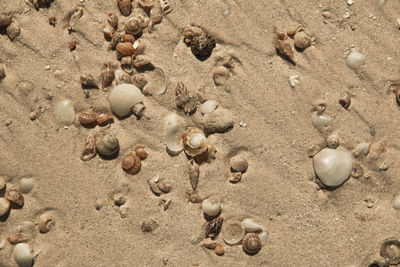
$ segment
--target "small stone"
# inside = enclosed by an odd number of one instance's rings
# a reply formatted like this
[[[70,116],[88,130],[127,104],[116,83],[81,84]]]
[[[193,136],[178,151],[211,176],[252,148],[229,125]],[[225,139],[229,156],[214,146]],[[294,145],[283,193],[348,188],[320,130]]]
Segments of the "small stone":
[[[119,211],[120,215],[121,218],[125,218],[127,217],[128,207],[124,205],[123,205],[119,207]]]
[[[44,69],[46,70],[50,70],[51,66],[50,68],[50,65],[45,65]]]
[[[240,172],[242,173],[246,171],[248,167],[248,161],[243,157],[245,156],[240,155],[236,155],[230,159],[230,166],[232,170],[236,172]]]
[[[72,51],[76,49],[76,43],[77,42],[73,41],[69,43],[69,50]]]
[[[221,244],[219,244],[215,249],[215,253],[219,256],[225,255],[224,254],[224,246]]]
[[[203,126],[204,130],[207,134],[216,133],[223,133],[229,131],[233,126],[233,120],[232,113],[228,110],[221,107],[218,107],[214,112],[206,114],[204,114]]]
[[[347,5],[351,6],[353,4],[353,0],[347,0]]]
[[[116,193],[118,194],[115,194],[113,198],[114,204],[118,206],[122,206],[124,203],[125,205],[126,199],[121,193]]]
[[[296,85],[297,85],[300,83],[299,79],[299,75],[293,75],[289,77],[289,83],[292,88],[296,87]]]
[[[236,183],[240,182],[242,177],[242,173],[240,172],[234,172],[232,173],[231,173],[228,179],[230,183]]]
[[[333,16],[332,15],[329,11],[324,11],[323,13],[322,11],[322,16],[327,19],[329,19]]]
[[[95,203],[95,208],[96,210],[100,210],[103,206],[103,201],[101,199],[97,199]]]
[[[157,222],[151,219],[147,220],[146,220],[142,222],[141,227],[141,231],[144,232],[151,232],[155,230],[158,226]]]
[[[217,246],[217,241],[214,240],[210,238],[208,238],[204,239],[201,243],[201,246],[206,248],[209,249],[215,249]]]
[[[240,121],[239,126],[243,128],[247,127],[247,123],[243,121]]]
[[[398,18],[397,21],[397,26],[400,30],[400,18]]]
[[[384,161],[380,167],[379,166],[379,171],[387,171],[388,170],[388,166]]]

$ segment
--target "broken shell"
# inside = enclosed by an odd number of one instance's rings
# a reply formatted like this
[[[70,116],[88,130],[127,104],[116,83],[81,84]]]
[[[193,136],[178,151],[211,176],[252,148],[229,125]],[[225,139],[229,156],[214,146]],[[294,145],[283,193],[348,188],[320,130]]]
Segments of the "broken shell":
[[[164,142],[169,153],[173,154],[171,155],[176,155],[180,153],[183,149],[183,144],[181,136],[183,131],[179,126],[174,127],[176,128],[169,129],[166,133]]]
[[[189,197],[189,202],[194,203],[201,203],[202,201],[202,199],[199,194],[198,191],[194,190],[191,190],[187,192],[187,193]]]
[[[183,40],[187,45],[191,45],[190,44],[193,38],[197,36],[201,36],[204,33],[202,29],[201,28],[192,26],[193,27],[188,27],[184,29],[183,34],[184,37]]]
[[[253,255],[259,252],[262,246],[262,245],[261,241],[258,235],[254,233],[249,233],[244,236],[242,243],[242,247],[245,252],[250,255]]]
[[[132,43],[128,42],[122,43],[118,43],[116,47],[117,52],[123,57],[130,56],[132,56],[134,52],[134,49]]]
[[[146,107],[142,101],[137,103],[132,107],[131,111],[136,117],[141,118],[139,117],[143,116],[144,112],[146,108]]]
[[[178,82],[175,93],[175,100],[178,108],[180,108],[184,110],[185,114],[189,115],[193,113],[196,109],[196,103],[193,97],[191,97],[186,87],[183,82]]]
[[[83,88],[98,88],[98,86],[95,78],[91,74],[87,74],[85,75],[81,75],[80,77],[80,81]]]
[[[171,12],[172,10],[171,8],[168,0],[160,0],[160,3],[161,9],[164,14],[165,15]]]
[[[242,173],[240,172],[234,172],[230,174],[229,179],[228,177],[229,182],[233,183],[237,183],[241,181],[242,175]]]
[[[196,190],[198,184],[199,174],[199,168],[198,164],[193,160],[195,159],[190,159],[189,162],[189,177],[191,185],[193,190]]]
[[[340,101],[338,101],[341,106],[345,109],[347,110],[349,107],[351,103],[351,97],[347,94],[343,96],[338,100]]]
[[[279,52],[281,54],[285,56],[290,59],[293,63],[295,63],[295,59],[293,50],[289,41],[289,40],[288,36],[284,33],[278,33],[275,27],[275,38],[274,43],[275,47]]]
[[[142,73],[137,73],[139,74],[135,74],[131,79],[131,83],[138,87],[141,91],[142,91],[147,84],[148,82],[146,75]]]
[[[248,218],[245,218],[242,223],[245,231],[248,232],[261,232],[263,230],[261,225],[260,225],[256,223],[252,220]]]
[[[131,74],[132,74],[134,70],[133,69],[133,60],[132,56],[126,56],[122,58],[121,59],[121,67],[126,73]]]
[[[154,67],[154,68],[151,72],[147,72],[145,77],[149,82],[144,86],[143,91],[146,95],[160,95],[165,93],[167,89],[167,78],[165,73],[162,69],[158,67]],[[139,55],[135,57],[138,57],[142,55]]]
[[[159,196],[161,193],[161,191],[159,187],[158,188],[157,180],[158,182],[157,178],[158,180],[157,176],[155,179],[150,179],[147,181],[149,185],[152,192],[157,196]]]
[[[46,233],[50,231],[55,225],[55,220],[53,214],[50,212],[45,212],[39,216],[38,223],[38,227],[40,232],[42,233]]]
[[[140,171],[141,165],[141,161],[139,157],[136,154],[130,153],[126,155],[125,155],[123,159],[121,164],[124,171],[130,174],[136,174]]]
[[[224,246],[221,244],[219,244],[215,249],[215,253],[220,256],[224,255]]]
[[[246,171],[248,167],[248,162],[245,158],[244,156],[240,155],[235,155],[237,156],[233,156],[230,160],[230,166],[233,171],[240,172],[242,173]]]
[[[147,158],[148,154],[145,150],[144,146],[140,145],[137,145],[134,150],[135,150],[135,154],[141,159],[139,160],[143,160]]]
[[[201,154],[207,150],[207,139],[204,134],[200,129],[192,127],[189,127],[186,132],[182,134],[182,136],[183,146],[186,153],[190,156],[194,157]]]
[[[19,191],[11,189],[6,191],[5,198],[9,201],[18,205],[19,206],[23,206],[24,202],[24,198],[22,194]]]
[[[119,151],[119,143],[118,139],[114,136],[105,133],[101,133],[96,139],[96,148],[98,153],[105,156],[109,156],[113,155]]]
[[[210,238],[207,238],[203,240],[202,239],[201,246],[206,248],[209,249],[215,249],[217,246],[217,241],[214,240]]]
[[[397,195],[394,199],[393,204],[393,208],[396,210],[400,210],[400,195]],[[1,212],[0,214],[1,216]]]
[[[149,33],[150,32],[152,32],[152,30],[155,24],[161,23],[161,22],[163,18],[163,13],[159,1],[157,1],[153,8],[150,10],[149,19],[150,20],[148,26]]]
[[[332,134],[327,137],[327,144],[329,148],[336,148],[338,147],[340,142],[339,138],[337,134]]]
[[[55,107],[55,115],[58,122],[63,124],[65,125],[69,125],[73,123],[75,119],[75,112],[72,104],[71,101],[67,100],[63,100],[59,102],[58,102]]]
[[[126,24],[125,25],[124,30],[125,28],[125,32],[134,36],[138,34],[142,31],[142,27],[141,25],[143,22],[137,17],[130,17]]]
[[[131,112],[131,108],[136,104],[142,101],[143,96],[140,90],[135,85],[129,84],[121,84],[114,87],[114,88],[108,97],[109,102],[111,110],[117,115],[121,117],[127,116]]]
[[[218,66],[213,69],[213,78],[215,85],[219,86],[220,85],[224,85],[227,81],[228,80],[230,75],[229,71],[226,67],[222,66]]]
[[[133,46],[135,50],[134,53],[136,55],[143,54],[143,53],[145,50],[146,46],[143,40],[144,39],[139,38],[133,42]]]
[[[13,250],[13,256],[16,263],[21,267],[31,267],[33,264],[33,257],[31,253],[31,250],[28,244],[26,243],[20,243],[16,245]]]
[[[21,29],[19,23],[16,21],[12,21],[10,25],[8,25],[6,29],[7,35],[11,41],[15,39],[15,37],[19,36],[21,31]]]
[[[350,175],[354,178],[358,178],[362,176],[364,171],[362,165],[358,162],[353,162],[351,174]]]
[[[226,244],[231,245],[231,246],[239,244],[241,242],[245,235],[245,231],[242,225],[242,223],[236,220],[231,220],[224,223],[222,227],[222,237]]]
[[[311,44],[311,37],[306,33],[302,31],[298,32],[297,32],[294,37],[294,44],[297,48],[302,49],[304,49],[310,46]]]
[[[209,237],[213,239],[218,235],[221,230],[223,219],[222,217],[218,217],[208,222],[206,226],[205,235],[207,237]]]
[[[166,180],[159,180],[157,184],[159,189],[164,193],[168,193],[170,192],[172,187],[171,186]]]
[[[324,185],[333,187],[338,186],[348,179],[351,173],[352,169],[352,159],[350,155],[347,151],[335,150],[337,149],[324,148],[318,153],[313,157],[313,165],[315,173]]]
[[[203,121],[203,127],[204,131],[208,134],[215,133],[224,133],[228,131],[232,128],[233,128],[233,120],[232,113],[230,110],[220,107],[218,107],[214,112],[206,114],[204,114]]]
[[[121,40],[123,43],[128,42],[132,44],[134,44],[135,40],[135,37],[132,35],[128,34],[124,34]],[[135,51],[134,52],[136,55],[136,49],[134,46]]]
[[[28,238],[23,235],[19,233],[17,234],[15,234],[7,238],[8,242],[13,245],[19,244],[20,243],[24,243],[28,241]]]
[[[205,57],[209,57],[211,54],[216,45],[215,41],[212,37],[205,33],[202,34],[198,36],[193,37],[190,43],[192,53],[197,57],[203,58]]]
[[[6,27],[11,24],[12,20],[12,16],[9,14],[0,14],[0,27]]]
[[[145,55],[136,55],[133,61],[133,65],[136,69],[142,67],[146,65],[151,64],[152,60],[153,59],[149,56]]]
[[[268,241],[269,236],[269,232],[267,230],[263,230],[259,235],[259,237],[263,245],[267,243],[266,242]]]
[[[116,71],[115,69],[115,77],[116,85],[118,85],[124,83],[131,83],[131,81],[132,77],[127,73],[121,69],[117,69]]]
[[[131,5],[131,0],[117,0],[118,8],[119,8],[122,15],[125,16],[129,16],[131,13],[132,3]]]
[[[346,63],[349,68],[354,69],[358,68],[360,66],[364,63],[366,59],[364,55],[360,53],[358,49],[356,48],[352,48],[350,53],[347,55],[346,59]]]
[[[0,198],[0,217],[1,217],[5,215],[9,212],[11,204],[6,198]]]
[[[213,217],[219,214],[221,210],[221,204],[219,198],[216,196],[212,196],[207,199],[205,199],[202,203],[202,208],[205,213],[210,216]]]
[[[115,29],[117,29],[118,25],[118,18],[116,14],[111,12],[108,12],[107,15],[107,20],[110,25]]]
[[[80,158],[83,161],[87,161],[91,159],[96,156],[97,152],[96,147],[96,142],[93,136],[89,135],[86,140],[84,149]]]
[[[111,85],[113,80],[114,80],[115,76],[114,70],[110,63],[106,63],[104,66],[104,70],[102,71],[100,77],[101,75],[102,87],[103,89]]]
[[[104,35],[104,38],[107,40],[111,40],[115,31],[115,29],[112,25],[108,24],[105,24],[103,27],[102,31]]]
[[[379,158],[382,154],[386,152],[386,148],[384,143],[378,142],[370,145],[369,153],[368,151],[370,157],[375,160]]]
[[[19,189],[21,193],[26,194],[32,191],[35,185],[34,180],[33,178],[22,178],[20,181],[19,185]]]
[[[202,114],[205,114],[210,113],[216,110],[218,106],[218,103],[216,101],[212,100],[208,100],[201,104],[199,109]]]
[[[97,114],[92,110],[88,110],[82,112],[77,115],[78,119],[79,122],[84,126],[91,126],[97,124]]]
[[[114,121],[114,116],[112,114],[108,113],[102,113],[97,116],[97,123],[100,125],[104,125],[110,122]]]

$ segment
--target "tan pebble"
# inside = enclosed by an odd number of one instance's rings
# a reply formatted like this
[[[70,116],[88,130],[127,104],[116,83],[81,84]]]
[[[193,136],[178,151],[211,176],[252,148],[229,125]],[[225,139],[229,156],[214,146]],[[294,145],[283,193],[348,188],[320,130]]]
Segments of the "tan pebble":
[[[9,201],[18,205],[19,206],[23,206],[24,204],[24,198],[22,194],[16,190],[11,189],[6,191],[5,198]]]
[[[38,227],[40,232],[42,233],[46,233],[50,231],[55,225],[55,220],[54,216],[51,212],[47,211],[45,212],[39,216],[38,223]]]
[[[241,181],[242,175],[242,173],[240,172],[234,172],[230,174],[229,179],[228,177],[229,182],[233,183],[237,183]]]
[[[224,254],[224,246],[222,244],[218,244],[220,245],[217,245],[215,249],[215,253],[219,256],[225,255]]]
[[[97,152],[95,139],[92,135],[88,136],[85,142],[85,145],[80,158],[83,161],[87,161],[91,159],[96,156]]]
[[[97,114],[92,110],[87,110],[82,112],[81,112],[77,115],[78,119],[79,122],[84,126],[92,126],[96,124],[97,124]]]
[[[217,66],[219,67],[215,67],[213,71],[213,78],[215,85],[219,86],[222,85],[226,84],[227,80],[228,80],[230,75],[229,71],[226,67],[222,66]]]
[[[126,218],[127,216],[128,211],[128,207],[125,205],[123,205],[119,207],[119,211],[121,219],[122,218]]]
[[[126,42],[130,42],[128,43],[134,44],[135,40],[135,37],[132,35],[128,34],[124,34],[121,41],[125,43]],[[135,55],[136,53],[136,48],[135,50]]]
[[[287,35],[290,36],[294,36],[299,29],[300,27],[300,25],[296,23],[292,23],[294,24],[290,24],[287,29]]]
[[[158,226],[158,223],[155,221],[151,219],[147,220],[146,220],[142,222],[141,227],[141,231],[144,232],[151,232],[155,230]]]
[[[281,54],[285,56],[290,59],[293,63],[295,63],[295,59],[294,52],[289,41],[289,40],[288,36],[284,33],[278,33],[275,27],[274,32],[275,30],[275,36],[274,43],[275,47],[279,52]]]
[[[11,41],[15,39],[16,37],[20,35],[21,29],[19,23],[16,21],[12,21],[12,23],[11,24],[7,26],[6,31],[7,35]]]
[[[386,152],[386,148],[384,143],[378,142],[379,143],[374,143],[370,145],[369,154],[370,157],[375,160],[379,158],[382,154]]]
[[[203,201],[198,192],[199,191],[193,190],[191,190],[187,193],[189,197],[189,202],[194,203],[201,203]]]
[[[223,222],[223,218],[222,217],[218,217],[208,222],[206,226],[205,235],[207,237],[213,238],[213,239],[220,233]]]
[[[95,203],[95,205],[94,205],[96,210],[100,210],[103,206],[103,201],[101,199],[97,199]]]
[[[248,162],[245,158],[244,156],[240,155],[236,155],[230,159],[230,165],[231,169],[237,172],[241,172],[242,173],[246,171],[248,167]]]
[[[217,133],[224,133],[228,131],[233,128],[234,125],[232,113],[230,110],[220,107],[219,107],[214,111],[212,113],[204,114],[203,119],[203,127],[204,131],[208,134]]]
[[[142,101],[141,101],[137,103],[131,108],[131,111],[135,116],[139,118],[142,117],[146,108],[146,107]]]
[[[107,15],[107,20],[110,25],[115,29],[117,29],[118,25],[118,17],[115,13],[111,12],[108,12]]]
[[[142,160],[146,159],[148,155],[148,154],[145,150],[144,146],[140,145],[137,145],[134,150],[135,150],[136,155]]]
[[[125,155],[122,161],[121,165],[123,170],[128,173],[133,175],[138,173],[140,171],[141,165],[141,161],[139,157],[136,154],[130,153],[126,155]]]
[[[262,246],[262,244],[258,234],[254,233],[250,233],[246,234],[242,241],[242,247],[245,252],[250,255],[253,255],[259,252]]]
[[[101,77],[102,87],[103,89],[111,85],[115,77],[115,73],[113,68],[111,65],[111,63],[106,63],[105,62],[103,71],[101,73]]]
[[[134,52],[134,49],[132,44],[128,42],[124,42],[126,43],[118,43],[116,47],[117,52],[123,57],[128,56],[132,56]]]
[[[114,204],[117,206],[122,206],[124,203],[125,205],[126,199],[121,193],[118,193],[114,195],[113,198]]]
[[[132,6],[131,0],[117,0],[117,3],[121,13],[124,16],[129,16],[131,14],[131,10]]]
[[[25,243],[29,240],[26,237],[19,233],[17,234],[15,234],[7,238],[8,242],[13,245],[15,245],[19,243]]]
[[[297,48],[302,49],[304,49],[310,46],[311,44],[311,37],[306,33],[302,31],[298,32],[297,32],[294,37],[294,44]]]
[[[11,204],[10,203],[6,198],[0,198],[0,217],[4,216],[5,215],[9,212]]]
[[[12,16],[10,14],[6,14],[2,13],[4,14],[0,14],[0,27],[6,27],[11,24],[12,20]]]
[[[96,119],[98,124],[100,125],[104,125],[108,123],[110,123],[114,121],[114,116],[110,113],[102,113],[98,115]]]

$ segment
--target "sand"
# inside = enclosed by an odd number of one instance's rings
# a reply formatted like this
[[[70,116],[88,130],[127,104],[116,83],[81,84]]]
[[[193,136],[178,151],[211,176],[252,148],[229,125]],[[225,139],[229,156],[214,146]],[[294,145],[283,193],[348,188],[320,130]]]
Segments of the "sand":
[[[102,63],[111,62],[118,66],[114,51],[108,50],[101,30],[109,11],[121,15],[114,1],[54,1],[49,8],[34,9],[21,0],[0,0],[0,11],[12,12],[22,28],[21,35],[12,41],[4,34],[0,34],[0,62],[6,66],[7,77],[0,82],[0,173],[8,182],[8,187],[17,186],[22,178],[34,178],[36,185],[32,192],[25,195],[25,205],[20,209],[14,209],[0,223],[0,240],[15,234],[22,221],[37,221],[40,214],[49,209],[55,214],[56,225],[49,233],[41,234],[36,228],[28,242],[34,251],[41,251],[34,266],[163,266],[163,259],[168,258],[167,266],[366,266],[379,257],[379,248],[384,238],[399,235],[399,212],[392,208],[393,196],[399,192],[399,108],[389,87],[391,82],[400,78],[397,19],[400,15],[398,1],[388,0],[384,7],[379,8],[375,0],[357,0],[349,7],[345,1],[301,1],[289,0],[240,1],[170,0],[172,11],[151,33],[142,34],[147,45],[145,53],[168,75],[168,86],[165,95],[145,97],[146,117],[138,121],[135,116],[113,122],[108,131],[118,137],[121,148],[119,157],[108,161],[97,157],[85,163],[79,159],[86,137],[103,128],[88,129],[75,124],[65,129],[54,119],[55,104],[64,98],[72,100],[76,113],[92,107],[99,111],[108,110],[107,96],[110,92],[97,89],[90,90],[90,97],[86,99],[78,78],[85,73],[100,74]],[[246,255],[240,246],[225,246],[225,255],[221,256],[190,242],[192,237],[203,236],[205,224],[200,204],[188,203],[186,193],[190,188],[186,156],[182,153],[174,158],[167,154],[163,140],[163,117],[169,112],[175,112],[184,118],[189,126],[196,122],[175,107],[175,86],[180,80],[192,91],[204,86],[207,99],[213,99],[233,113],[234,129],[218,135],[216,160],[200,165],[199,193],[203,198],[215,194],[221,199],[224,218],[251,218],[265,227],[271,236],[259,253],[253,256]],[[310,145],[322,143],[330,132],[336,132],[340,138],[340,147],[350,151],[360,142],[384,143],[387,151],[377,159],[366,157],[359,159],[366,175],[357,179],[351,178],[336,190],[320,190],[313,181],[315,177],[307,149]],[[292,64],[275,53],[273,26],[283,31],[292,23],[300,23],[315,40],[312,46],[295,54],[297,65]],[[211,57],[204,61],[197,60],[182,40],[183,29],[192,23],[200,26],[215,38],[217,45]],[[229,92],[222,86],[214,86],[212,71],[218,51],[230,51],[241,61],[234,64],[234,72],[228,80]],[[137,176],[125,174],[120,167],[122,156],[139,144],[144,145],[149,155]],[[244,154],[250,165],[239,184],[228,183],[229,158],[238,153]],[[318,100],[327,103],[326,113],[334,119],[332,125],[325,131],[316,130],[311,123],[311,110]],[[367,58],[365,65],[356,72],[346,67],[344,54],[354,44]],[[157,175],[170,181],[173,187],[171,192],[158,197],[151,192],[146,180]],[[70,35],[67,29],[67,14],[79,5],[83,5],[83,14]],[[16,266],[12,256],[13,246],[7,242],[0,252],[0,266]],[[127,217],[122,218],[112,199],[115,192],[122,192],[127,199]],[[141,232],[141,222],[154,219],[159,226],[151,233]],[[345,92],[352,96],[351,107],[345,111],[337,101]],[[300,75],[300,84],[291,89],[288,79],[292,75]],[[45,109],[33,122],[28,115],[40,106]],[[161,199],[173,200],[166,211],[159,204]],[[48,18],[51,14],[57,17],[56,27],[49,25]],[[77,41],[76,50],[70,51],[68,47],[70,41]],[[324,19],[322,11],[331,11],[332,19]],[[96,200],[104,204],[100,210],[95,209]],[[384,162],[388,167],[387,171],[378,170]],[[342,18],[348,11],[350,18]]]

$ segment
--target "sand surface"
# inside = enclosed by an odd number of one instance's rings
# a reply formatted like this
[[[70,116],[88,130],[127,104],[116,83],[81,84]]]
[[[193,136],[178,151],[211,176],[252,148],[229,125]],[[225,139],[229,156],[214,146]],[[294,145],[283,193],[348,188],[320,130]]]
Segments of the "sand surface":
[[[121,146],[119,158],[104,160],[98,156],[87,162],[80,161],[80,156],[86,137],[101,130],[72,125],[66,129],[58,124],[54,115],[55,104],[64,98],[72,100],[76,113],[93,107],[98,111],[109,110],[107,99],[108,91],[90,89],[90,97],[86,99],[78,77],[87,73],[100,74],[102,63],[111,62],[118,67],[115,51],[109,50],[101,30],[109,10],[121,16],[115,1],[97,0],[74,1],[55,0],[49,8],[34,9],[21,0],[0,0],[0,10],[13,13],[22,28],[21,35],[12,41],[4,34],[0,34],[0,62],[6,66],[7,76],[0,84],[0,175],[6,179],[9,187],[17,187],[22,178],[33,177],[37,186],[27,195],[22,209],[13,209],[8,216],[0,221],[0,240],[15,234],[22,221],[37,221],[40,214],[49,209],[55,214],[56,226],[44,235],[36,229],[28,242],[34,251],[41,251],[34,266],[163,266],[163,259],[168,258],[167,266],[365,266],[379,258],[379,248],[385,238],[398,235],[400,231],[399,212],[392,208],[393,197],[399,192],[400,154],[398,115],[400,111],[389,84],[399,78],[399,31],[396,20],[400,15],[399,1],[390,0],[380,9],[376,0],[357,0],[349,7],[344,0],[300,1],[292,0],[235,1],[170,0],[172,10],[151,33],[145,32],[142,37],[147,45],[145,53],[168,75],[166,94],[145,98],[146,117],[138,121],[135,116],[113,122],[107,130],[118,137]],[[187,159],[183,152],[174,158],[167,154],[163,140],[163,117],[169,112],[175,112],[184,118],[189,127],[197,122],[175,107],[175,89],[177,81],[183,81],[190,91],[204,86],[207,99],[213,99],[233,113],[234,129],[218,135],[216,160],[200,165],[199,193],[203,198],[215,194],[221,199],[223,218],[252,218],[270,231],[270,237],[259,253],[253,256],[246,255],[240,246],[226,246],[224,257],[190,242],[193,237],[203,236],[205,223],[200,204],[188,203],[186,193],[191,188],[188,177]],[[320,144],[331,132],[337,132],[341,141],[340,148],[351,151],[360,142],[384,143],[387,151],[375,160],[367,156],[359,159],[366,175],[358,179],[350,178],[345,184],[333,191],[321,190],[315,185],[312,161],[306,153],[309,145]],[[314,39],[312,46],[301,52],[295,51],[297,64],[293,65],[275,53],[273,26],[284,32],[293,23],[300,23]],[[211,57],[204,61],[197,60],[182,40],[183,29],[192,23],[200,26],[215,38],[217,45]],[[222,51],[231,51],[238,59],[226,86],[215,86],[212,75],[216,55]],[[123,156],[138,144],[144,145],[149,154],[137,176],[125,174],[120,166]],[[245,155],[250,165],[239,184],[228,183],[229,158],[238,153]],[[326,113],[334,119],[332,125],[321,132],[311,125],[311,110],[318,101],[327,103]],[[367,58],[366,64],[355,72],[345,65],[345,53],[354,44]],[[158,197],[151,192],[146,180],[157,175],[170,181],[173,188],[171,192]],[[67,29],[68,13],[79,5],[83,6],[83,14],[70,35]],[[16,266],[12,256],[13,246],[6,242],[0,253],[0,266]],[[127,197],[127,216],[122,218],[112,199],[115,192],[121,192]],[[160,225],[151,233],[142,233],[140,225],[146,219],[154,219]],[[352,96],[351,107],[346,111],[337,101],[345,92]],[[41,105],[46,110],[31,122],[28,115]],[[300,84],[293,88],[289,86],[288,77],[299,74]],[[160,199],[173,200],[166,212],[160,204]],[[49,25],[48,18],[51,14],[57,17],[56,27]],[[70,41],[77,41],[77,48],[72,52],[67,48]],[[324,19],[322,11],[331,11],[332,18]],[[96,200],[104,203],[100,210],[95,209]],[[21,82],[31,83],[31,90],[25,88]],[[385,172],[378,169],[384,164],[389,167]],[[351,16],[343,19],[347,11]]]

